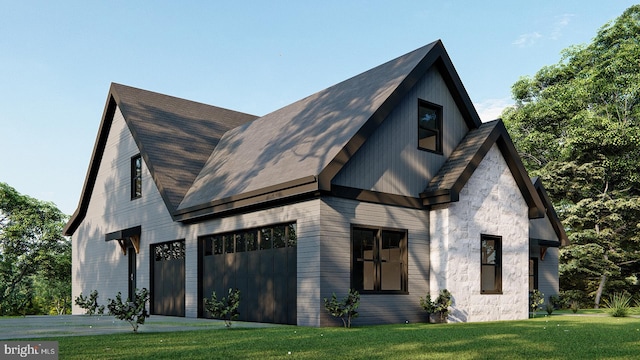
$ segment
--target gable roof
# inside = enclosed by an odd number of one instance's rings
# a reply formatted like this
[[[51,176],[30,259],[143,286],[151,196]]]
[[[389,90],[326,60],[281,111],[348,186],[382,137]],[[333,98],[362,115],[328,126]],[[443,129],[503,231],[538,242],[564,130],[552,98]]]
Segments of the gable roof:
[[[79,225],[85,216],[115,112],[119,108],[132,135],[170,213],[176,209],[199,172],[224,133],[230,129],[257,118],[256,116],[242,113],[123,85],[112,83],[88,170],[78,207],[64,229],[65,235],[71,235]]]
[[[565,246],[569,245],[569,240],[564,228],[555,210],[551,200],[548,195],[539,177],[535,177],[531,179],[533,185],[542,201],[545,208],[545,213],[551,224],[551,225],[560,241],[560,246]]]
[[[321,191],[330,191],[332,179],[389,114],[403,97],[432,66],[438,67],[469,127],[477,128],[481,122],[441,42],[437,41],[416,50],[303,99],[226,133],[198,176],[176,212],[176,218],[180,220],[191,220],[201,216],[208,216],[251,204]]]
[[[470,130],[480,127],[481,121],[441,41],[436,41],[260,118],[250,115],[117,84],[111,86],[78,208],[65,228],[65,234],[72,234],[85,216],[116,107],[120,109],[147,166],[173,219],[179,221],[193,221],[231,211],[309,196],[332,190],[331,180],[426,72],[434,66],[438,69]]]
[[[479,128],[471,130],[463,139],[425,189],[420,195],[425,206],[430,206],[458,201],[460,192],[487,153],[494,144],[498,146],[529,208],[529,218],[540,218],[544,216],[545,208],[532,183],[507,132],[502,120],[496,120],[482,124]]]

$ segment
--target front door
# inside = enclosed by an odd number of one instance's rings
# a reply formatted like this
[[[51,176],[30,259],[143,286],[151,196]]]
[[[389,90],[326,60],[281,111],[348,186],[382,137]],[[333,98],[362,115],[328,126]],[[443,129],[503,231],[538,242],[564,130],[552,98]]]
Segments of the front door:
[[[128,298],[131,302],[135,300],[136,284],[136,253],[134,247],[130,247],[127,249],[128,259]]]

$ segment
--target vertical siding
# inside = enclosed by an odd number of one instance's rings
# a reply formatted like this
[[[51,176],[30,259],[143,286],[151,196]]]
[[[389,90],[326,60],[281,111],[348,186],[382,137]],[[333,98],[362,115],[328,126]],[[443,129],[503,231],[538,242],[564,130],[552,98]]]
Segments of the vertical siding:
[[[433,66],[411,90],[396,108],[335,177],[332,182],[339,185],[415,197],[425,188],[429,181],[437,172],[453,150],[468,131],[464,120],[439,71]],[[417,124],[418,98],[443,106],[443,156],[418,149]]]
[[[340,298],[346,295],[350,287],[351,257],[351,224],[406,229],[408,232],[408,294],[394,295],[384,295],[374,294],[361,296],[359,315],[353,324],[397,323],[425,321],[425,315],[419,305],[419,298],[429,291],[429,225],[428,212],[359,202],[340,198],[325,198],[322,203],[320,241],[321,263],[321,298],[328,298],[335,292]],[[321,326],[340,324],[326,313],[321,302],[316,303],[321,312]]]
[[[495,144],[482,161],[460,193],[460,200],[431,212],[431,264],[432,268],[431,295],[436,297],[439,290],[446,288],[452,293],[454,302],[452,312],[449,317],[449,321],[484,321],[526,319],[528,315],[528,256],[529,252],[528,207],[503,157]],[[502,294],[481,294],[480,285],[480,256],[481,234],[497,235],[502,237]]]

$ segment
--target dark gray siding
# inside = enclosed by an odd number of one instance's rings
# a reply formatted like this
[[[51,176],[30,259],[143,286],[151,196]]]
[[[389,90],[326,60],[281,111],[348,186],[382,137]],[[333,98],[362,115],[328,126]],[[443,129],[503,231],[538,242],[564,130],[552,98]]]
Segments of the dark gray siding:
[[[320,241],[321,263],[321,299],[330,297],[334,291],[339,298],[344,298],[350,287],[351,257],[351,225],[377,226],[408,230],[408,294],[394,295],[362,295],[359,311],[359,316],[353,323],[357,325],[386,323],[413,322],[425,321],[426,317],[419,305],[419,297],[426,295],[429,290],[429,217],[426,211],[365,203],[339,198],[324,198],[321,207],[321,232]],[[320,326],[340,325],[339,321],[329,316],[319,303],[321,309]]]
[[[407,196],[417,197],[467,132],[468,128],[439,71],[433,66],[407,95],[332,181],[334,184],[351,187]],[[417,122],[418,98],[443,106],[443,155],[417,149]]]

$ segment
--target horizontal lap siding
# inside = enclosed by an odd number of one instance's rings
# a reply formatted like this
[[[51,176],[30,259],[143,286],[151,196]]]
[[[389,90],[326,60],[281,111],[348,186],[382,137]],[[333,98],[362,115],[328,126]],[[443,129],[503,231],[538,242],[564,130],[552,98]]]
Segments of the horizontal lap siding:
[[[398,323],[408,321],[424,321],[424,314],[419,306],[419,297],[424,296],[429,288],[429,245],[428,236],[429,230],[428,213],[424,211],[364,203],[338,198],[325,198],[322,205],[321,236],[321,298],[330,298],[333,292],[340,298],[344,298],[350,287],[351,261],[351,224],[404,229],[408,230],[408,294],[394,295],[361,295],[359,315],[354,324]],[[337,321],[329,316],[320,303],[322,311],[321,324],[324,326],[339,325]]]
[[[529,257],[538,259],[538,289],[545,295],[545,301],[549,301],[549,296],[557,296],[559,293],[559,280],[558,276],[559,256],[559,249],[555,247],[548,247],[544,256],[544,260],[541,259],[540,246],[536,244],[531,244]]]
[[[73,299],[81,293],[87,295],[93,290],[98,290],[100,304],[106,304],[107,298],[114,298],[118,291],[126,296],[128,267],[127,257],[123,255],[116,241],[105,242],[105,234],[141,225],[140,251],[137,255],[137,287],[150,289],[150,244],[183,238],[180,224],[173,223],[145,162],[142,168],[142,198],[132,200],[130,191],[131,181],[131,158],[140,152],[119,109],[116,109],[85,218],[73,235],[72,294]],[[73,314],[83,313],[83,310],[74,305]]]

